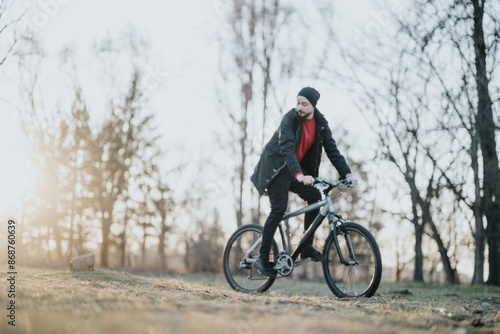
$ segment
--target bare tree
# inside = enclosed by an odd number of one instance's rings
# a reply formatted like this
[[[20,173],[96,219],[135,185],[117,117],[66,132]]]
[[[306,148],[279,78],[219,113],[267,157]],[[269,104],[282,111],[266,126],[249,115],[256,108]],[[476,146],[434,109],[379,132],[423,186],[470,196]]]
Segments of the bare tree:
[[[235,140],[238,146],[234,148],[234,152],[238,157],[236,183],[236,223],[239,228],[243,223],[243,201],[244,187],[247,182],[247,158],[249,146],[248,133],[249,111],[253,96],[254,75],[256,60],[255,52],[257,35],[256,30],[257,19],[258,13],[256,7],[255,1],[233,0],[232,12],[229,17],[231,29],[230,45],[236,71],[236,75],[239,88],[239,94],[240,106],[235,110],[229,110],[229,117],[238,127]]]
[[[38,169],[34,187],[36,191],[25,197],[25,210],[32,213],[27,220],[28,224],[34,224],[33,229],[47,227],[50,233],[47,237],[55,243],[56,262],[64,261],[72,257],[73,252],[82,253],[88,233],[85,226],[88,204],[88,200],[82,192],[82,187],[85,183],[85,174],[83,161],[87,145],[87,141],[90,136],[89,119],[88,111],[80,89],[75,87],[75,99],[68,114],[57,113],[45,118],[43,111],[36,106],[34,92],[28,93],[31,97],[31,111],[23,116],[23,128],[31,149],[30,154]]]
[[[291,6],[278,0],[267,1],[259,0],[233,0],[226,14],[228,29],[221,32],[221,76],[223,84],[220,103],[228,106],[230,125],[231,144],[227,145],[225,139],[223,145],[232,157],[237,157],[236,172],[233,178],[235,188],[236,210],[236,225],[241,226],[244,220],[244,198],[249,195],[256,200],[256,207],[252,208],[252,220],[257,223],[261,217],[260,202],[256,193],[249,183],[249,163],[253,163],[252,158],[255,152],[259,153],[268,135],[275,130],[276,122],[270,124],[269,106],[274,105],[273,118],[279,117],[284,107],[279,105],[274,78],[280,78],[283,85],[291,76],[291,63],[296,60],[292,55],[288,42],[285,36],[293,10]],[[232,99],[228,96],[237,95],[238,105],[231,107]],[[268,131],[271,126],[273,131]]]
[[[185,218],[189,220],[189,228],[184,232],[183,240],[186,248],[184,256],[185,264],[189,271],[194,272],[211,272],[216,273],[221,271],[221,266],[220,257],[223,251],[225,243],[224,233],[223,232],[218,211],[209,207],[204,195],[196,191],[197,187],[193,186],[194,191],[190,192],[188,197],[178,204],[178,208],[182,208]]]
[[[150,133],[151,123],[153,119],[151,115],[142,116],[140,112],[142,93],[140,86],[140,75],[137,71],[133,74],[128,92],[121,103],[117,107],[112,106],[111,117],[100,130],[91,148],[92,164],[88,167],[92,177],[91,191],[95,194],[97,209],[101,217],[102,238],[101,249],[101,265],[107,266],[110,241],[111,226],[116,219],[116,204],[128,196],[131,176],[133,175],[133,165],[143,171],[150,158],[147,153],[149,148],[153,145],[156,138],[148,138],[146,133]],[[127,233],[122,233],[121,238],[123,244]],[[128,225],[128,220],[123,222]]]
[[[419,48],[415,54],[431,72],[442,90],[444,99],[460,124],[466,129],[470,139],[469,144],[462,145],[469,155],[475,189],[472,195],[466,195],[459,183],[446,176],[449,189],[453,190],[459,200],[467,204],[473,213],[475,225],[472,231],[476,244],[473,284],[483,284],[483,269],[485,236],[487,235],[489,251],[489,277],[487,283],[498,285],[500,260],[498,246],[499,204],[494,194],[499,192],[500,169],[495,138],[496,125],[493,116],[493,104],[489,89],[498,55],[498,31],[500,15],[498,3],[490,1],[473,1],[469,3],[450,1],[445,3],[417,2],[415,7],[416,11],[415,21],[400,21],[402,29]],[[443,73],[449,73],[450,64],[460,65],[459,81],[452,81],[445,77]],[[443,120],[440,124],[447,124],[441,127],[450,133],[455,140],[459,137],[459,129],[448,125],[451,123]],[[449,56],[444,56],[443,49],[447,50],[446,55],[456,55],[456,61],[450,61]],[[478,171],[479,159],[482,159],[482,176]],[[483,222],[483,215],[487,222],[486,234]],[[420,23],[429,21],[433,24],[425,26]],[[454,82],[461,83],[458,88]]]
[[[250,140],[252,149],[250,152],[252,154],[261,152],[254,152],[254,146],[263,147],[267,140],[268,116],[269,102],[272,92],[275,96],[276,91],[273,79],[273,74],[275,67],[290,68],[291,66],[290,62],[284,61],[279,57],[279,53],[284,51],[280,44],[280,37],[293,11],[292,7],[284,5],[278,0],[262,2],[258,15],[258,24],[257,28],[260,36],[260,48],[256,52],[257,62],[260,68],[263,82],[257,85],[262,87],[262,132],[260,145],[255,145],[256,139]],[[261,202],[257,198],[257,207],[253,208],[252,219],[253,223],[259,223],[261,212]],[[255,196],[255,190],[252,186],[252,192]],[[283,76],[280,83],[283,84]],[[282,69],[281,72],[287,72]]]
[[[123,40],[113,41],[109,38],[97,46],[100,60],[106,62],[104,78],[113,83],[107,93],[109,112],[100,126],[91,127],[90,114],[84,91],[78,79],[81,69],[73,57],[73,50],[67,46],[61,53],[62,61],[54,75],[68,76],[71,85],[63,85],[74,96],[68,108],[66,101],[57,101],[59,107],[54,111],[44,103],[44,97],[53,95],[46,91],[53,85],[47,85],[41,73],[45,63],[37,44],[33,44],[33,51],[20,56],[20,71],[23,88],[23,100],[27,102],[22,111],[23,126],[37,171],[36,186],[25,198],[24,212],[29,212],[26,221],[32,228],[27,230],[30,250],[40,253],[45,246],[52,263],[64,263],[75,254],[89,251],[88,242],[101,242],[101,265],[108,266],[111,261],[125,267],[131,244],[140,242],[130,232],[136,222],[144,225],[143,245],[145,249],[149,235],[156,235],[155,228],[160,225],[163,242],[167,231],[166,214],[171,207],[163,207],[151,193],[159,194],[164,202],[168,203],[167,188],[165,184],[158,186],[159,175],[158,158],[161,152],[157,145],[158,136],[155,131],[153,115],[146,112],[146,95],[148,88],[144,78],[145,71],[143,49],[144,42],[132,32]],[[101,221],[100,231],[93,226],[97,218]],[[150,189],[140,188],[146,184]],[[160,188],[157,193],[150,190]],[[164,252],[161,262],[165,263]],[[102,237],[99,241],[99,231]]]
[[[377,124],[371,124],[378,137],[383,157],[394,165],[404,178],[409,190],[409,197],[411,201],[412,215],[408,220],[414,225],[415,245],[415,260],[414,281],[424,281],[423,264],[424,256],[422,248],[423,236],[427,227],[432,231],[428,234],[436,241],[442,261],[447,281],[452,284],[457,282],[456,271],[451,264],[448,253],[431,210],[433,200],[440,185],[434,178],[436,167],[430,165],[432,173],[427,173],[429,162],[425,160],[426,156],[424,148],[427,144],[422,139],[424,135],[424,129],[422,125],[422,120],[425,116],[421,110],[426,110],[426,97],[418,93],[411,91],[403,96],[403,91],[408,78],[405,76],[406,68],[402,67],[390,74],[390,90],[382,94],[382,93],[368,89],[364,93],[365,97],[359,102],[362,110],[372,109],[377,120]],[[389,107],[392,113],[383,112],[379,110]],[[429,177],[426,186],[421,186],[425,177]],[[362,86],[361,82],[357,83]]]
[[[92,176],[91,192],[95,195],[97,208],[101,221],[102,240],[101,247],[101,264],[107,267],[111,235],[111,225],[118,220],[122,223],[122,231],[119,235],[117,244],[121,245],[122,253],[121,263],[123,266],[125,253],[128,226],[133,221],[130,217],[137,217],[128,202],[138,202],[131,192],[137,185],[132,181],[145,175],[151,175],[153,170],[157,168],[155,158],[160,152],[156,147],[156,142],[159,136],[154,133],[153,115],[145,111],[147,90],[144,84],[148,43],[132,29],[126,34],[122,35],[119,39],[113,40],[109,36],[96,45],[95,50],[103,65],[104,78],[108,83],[109,117],[98,131],[90,150],[92,164],[88,166]],[[129,82],[128,88],[123,85],[124,79]],[[117,203],[122,204],[118,208]]]
[[[166,233],[170,231],[172,227],[168,224],[167,220],[167,216],[172,213],[174,204],[172,197],[170,188],[166,184],[167,183],[158,180],[157,186],[159,194],[159,198],[152,201],[159,216],[160,221],[159,228],[158,239],[159,237],[158,251],[161,263],[160,264],[161,270],[165,270],[166,266],[166,256],[165,251],[166,241]]]
[[[469,228],[475,240],[475,269],[473,283],[483,283],[483,265],[486,234],[490,251],[490,283],[495,285],[498,265],[495,224],[499,210],[494,193],[498,193],[498,162],[495,135],[494,101],[488,88],[495,74],[498,52],[499,4],[491,1],[478,1],[467,3],[456,1],[436,2],[423,0],[414,2],[409,13],[400,13],[393,17],[398,28],[396,35],[385,39],[372,36],[375,41],[370,62],[365,58],[360,50],[340,50],[353,70],[345,80],[355,87],[371,87],[367,90],[360,89],[360,93],[370,97],[360,100],[372,100],[362,106],[382,116],[375,128],[379,129],[392,121],[394,128],[393,133],[400,133],[410,116],[404,113],[400,119],[384,112],[388,106],[395,111],[395,103],[380,104],[380,99],[387,99],[388,90],[372,83],[385,81],[387,86],[407,93],[398,102],[404,104],[411,100],[415,102],[409,111],[411,115],[421,114],[423,129],[407,133],[416,140],[412,152],[420,151],[419,170],[432,186],[432,191],[421,191],[422,196],[412,197],[413,207],[419,208],[414,213],[430,231],[429,236],[436,236],[433,223],[437,211],[428,206],[434,201],[446,200],[449,196],[437,196],[442,189],[447,189],[463,207],[471,211],[467,214],[475,223]],[[441,253],[445,271],[453,270],[444,256],[444,249],[456,247],[434,238]],[[407,180],[411,180],[417,170],[407,169]],[[458,164],[471,167],[459,170],[452,168]],[[397,72],[404,81],[392,79]],[[488,221],[488,228],[484,229],[483,216]],[[409,147],[406,141],[402,146],[402,152]],[[435,145],[436,140],[450,145]],[[482,175],[479,161],[483,158]]]
[[[91,133],[89,121],[90,119],[85,100],[82,95],[81,87],[75,86],[75,100],[71,109],[71,113],[67,122],[69,141],[65,146],[60,148],[66,158],[65,164],[68,168],[68,173],[66,179],[67,187],[63,181],[62,183],[66,187],[60,190],[62,194],[68,194],[71,196],[66,196],[67,200],[63,205],[67,212],[69,223],[66,239],[68,243],[67,252],[67,259],[70,260],[74,254],[81,255],[84,251],[84,244],[87,242],[89,214],[88,210],[89,206],[89,200],[85,193],[82,192],[82,188],[86,183],[85,177],[86,173],[83,167],[83,159],[87,145],[87,140],[91,137]]]
[[[2,66],[6,61],[13,53],[15,49],[15,47],[19,40],[15,30],[17,23],[24,17],[24,13],[16,17],[12,17],[12,8],[13,2],[9,0],[0,0],[0,39],[9,41],[1,44],[5,45],[5,49],[0,50],[0,66]]]
[[[499,198],[500,190],[500,169],[495,136],[496,126],[493,116],[492,99],[489,92],[489,84],[492,72],[488,73],[487,56],[487,51],[494,56],[498,49],[498,38],[500,29],[499,24],[500,16],[493,17],[495,38],[492,45],[486,45],[486,41],[484,29],[484,17],[486,6],[486,0],[473,0],[472,3],[474,16],[473,34],[472,38],[475,52],[475,64],[476,72],[475,78],[477,89],[477,110],[476,127],[478,134],[481,149],[483,164],[483,198],[484,212],[488,225],[489,271],[488,284],[496,285],[500,285],[500,202]]]

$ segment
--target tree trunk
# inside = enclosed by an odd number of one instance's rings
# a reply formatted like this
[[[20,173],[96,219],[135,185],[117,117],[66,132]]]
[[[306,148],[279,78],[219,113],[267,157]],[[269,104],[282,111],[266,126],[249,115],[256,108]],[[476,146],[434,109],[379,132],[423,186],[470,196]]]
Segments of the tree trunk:
[[[241,134],[240,143],[240,155],[239,178],[238,201],[238,205],[236,214],[237,228],[241,227],[243,224],[243,198],[245,179],[246,150],[247,134],[247,123],[246,116],[247,118],[248,100],[245,103],[245,109],[244,113],[243,118],[240,123]]]
[[[72,259],[73,257],[74,240],[73,236],[74,232],[74,226],[75,214],[73,208],[72,208],[70,212],[70,223],[68,239],[68,253],[67,257],[68,261]]]
[[[458,284],[458,278],[456,269],[452,268],[449,256],[448,255],[448,251],[443,242],[435,224],[432,218],[430,211],[430,204],[427,202],[425,202],[421,199],[419,199],[419,204],[422,210],[423,220],[428,224],[431,229],[433,234],[432,237],[436,242],[437,244],[444,270],[446,282],[450,284]]]
[[[80,222],[81,223],[77,224],[77,234],[78,238],[76,240],[76,246],[75,244],[77,254],[83,254],[83,245],[85,240],[84,235],[84,227],[83,229],[81,214],[79,217]]]
[[[164,208],[162,208],[161,217],[160,232],[159,236],[158,251],[160,259],[160,268],[163,272],[166,268],[166,264],[165,243],[165,235],[168,229],[166,222],[166,212]]]
[[[482,198],[481,197],[481,190],[479,178],[479,170],[477,152],[476,148],[473,157],[474,182],[476,190],[475,199],[473,204],[473,208],[475,223],[475,231],[474,235],[475,245],[474,271],[473,275],[472,284],[484,284],[484,265],[485,257],[486,235],[483,220],[483,215],[481,207]]]
[[[498,242],[500,230],[499,232],[498,222],[493,222],[488,224],[488,248],[489,252],[488,256],[489,268],[489,275],[488,279],[486,283],[490,285],[500,285],[500,253],[499,255],[500,250],[499,241]],[[489,218],[492,220],[494,218]]]
[[[419,223],[421,219],[420,219],[417,208],[418,204],[419,193],[414,180],[415,175],[409,167],[408,161],[406,156],[405,160],[407,171],[404,175],[406,181],[410,189],[410,193],[412,204],[412,215],[413,213],[412,224],[414,225],[415,233],[415,261],[414,276],[413,280],[416,282],[424,282],[423,273],[423,262],[422,243],[425,221],[422,221],[422,224]]]
[[[148,236],[146,232],[146,227],[144,227],[143,232],[143,239],[141,243],[141,251],[142,265],[144,266],[146,262],[146,250],[147,236]],[[144,226],[146,226],[145,224]]]
[[[415,229],[415,263],[414,276],[413,280],[416,282],[422,282],[424,281],[423,274],[423,258],[422,247],[423,229],[423,225],[418,224],[418,221],[415,225],[414,223]]]
[[[487,222],[489,258],[489,275],[487,283],[493,285],[500,285],[500,210],[498,201],[500,177],[500,171],[498,158],[496,150],[495,133],[495,124],[493,118],[492,107],[492,103],[488,87],[489,80],[487,75],[486,48],[483,29],[484,4],[486,0],[473,0],[474,14],[474,21],[473,38],[475,53],[476,80],[478,99],[478,112],[476,122],[476,126],[480,140],[480,144],[483,161],[483,207]]]
[[[434,223],[429,223],[430,226],[433,232],[433,238],[436,242],[438,246],[438,250],[440,254],[446,281],[449,284],[458,284],[459,282],[456,269],[452,268],[449,256],[446,248],[438,232]]]
[[[53,222],[54,226],[52,231],[53,233],[53,239],[55,243],[55,252],[57,257],[57,261],[63,261],[64,259],[63,253],[62,250],[62,238],[59,224],[58,223],[59,219],[57,219]],[[57,215],[55,212],[55,216],[57,217]]]
[[[104,267],[108,267],[108,258],[109,242],[109,238],[111,222],[111,214],[109,214],[107,218],[103,217],[102,222],[102,234],[101,255],[101,266]],[[103,212],[104,216],[108,212]]]
[[[161,231],[159,236],[159,240],[158,249],[160,260],[160,270],[163,271],[166,269],[166,265],[165,246],[165,237],[166,227],[164,222],[162,220],[161,227]]]
[[[472,206],[475,222],[475,232],[473,235],[475,242],[474,274],[473,275],[472,284],[484,284],[485,239],[486,235],[483,220],[481,186],[479,175],[479,162],[478,151],[479,139],[476,131],[471,137],[471,150],[470,154],[471,158],[471,165],[474,175],[475,197]]]
[[[484,263],[485,255],[484,257],[485,248],[485,244],[484,231],[478,232],[478,224],[476,220],[476,232],[474,236],[475,240],[475,253],[474,272],[472,282],[472,284],[484,284]],[[482,218],[481,220],[481,226],[482,224]]]
[[[126,224],[120,236],[120,256],[121,254],[120,261],[120,265],[122,268],[126,267],[126,242],[127,238],[126,233]]]

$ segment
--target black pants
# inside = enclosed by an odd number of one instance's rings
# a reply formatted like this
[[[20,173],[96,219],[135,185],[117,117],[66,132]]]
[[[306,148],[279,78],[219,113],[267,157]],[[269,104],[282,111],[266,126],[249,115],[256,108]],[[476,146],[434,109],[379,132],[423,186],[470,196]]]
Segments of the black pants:
[[[267,189],[270,201],[271,211],[266,221],[264,226],[260,251],[260,256],[264,259],[268,259],[273,238],[277,228],[285,213],[288,205],[288,192],[290,191],[295,193],[309,204],[317,202],[321,200],[321,195],[319,190],[311,186],[305,185],[299,182],[293,177],[287,167],[283,168],[269,185]],[[319,209],[305,213],[304,230],[307,230],[319,213]],[[305,243],[312,246],[314,235]]]

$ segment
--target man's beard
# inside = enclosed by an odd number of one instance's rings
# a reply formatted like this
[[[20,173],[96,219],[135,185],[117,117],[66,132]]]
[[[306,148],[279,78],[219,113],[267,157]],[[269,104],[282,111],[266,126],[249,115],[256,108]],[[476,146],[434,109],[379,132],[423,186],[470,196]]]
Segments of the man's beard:
[[[299,112],[298,114],[299,118],[303,120],[307,119],[312,113],[304,113],[302,116]]]

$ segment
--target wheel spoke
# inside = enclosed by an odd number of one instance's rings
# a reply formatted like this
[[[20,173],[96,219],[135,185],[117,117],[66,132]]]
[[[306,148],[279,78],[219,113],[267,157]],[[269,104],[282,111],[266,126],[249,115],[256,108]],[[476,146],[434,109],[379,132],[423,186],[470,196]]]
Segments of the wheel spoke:
[[[226,279],[233,289],[244,292],[261,292],[267,290],[275,280],[261,274],[254,268],[252,264],[259,256],[260,240],[262,229],[260,225],[251,224],[243,226],[237,230],[229,240],[224,253],[223,263],[224,271]],[[271,257],[274,261],[274,255],[278,252],[276,243],[274,241],[271,250]],[[246,267],[241,267],[243,262]]]
[[[382,267],[381,266],[380,252],[373,237],[369,232],[358,224],[351,223],[347,223],[342,226],[343,233],[348,233],[349,238],[341,237],[338,238],[340,248],[346,260],[351,261],[355,260],[356,264],[344,264],[340,262],[335,246],[333,237],[330,237],[326,244],[327,257],[330,261],[327,260],[323,262],[323,269],[327,283],[332,291],[339,297],[347,298],[351,298],[363,296],[371,296],[376,290],[380,281]],[[347,240],[351,240],[350,241],[355,259],[352,258]]]

